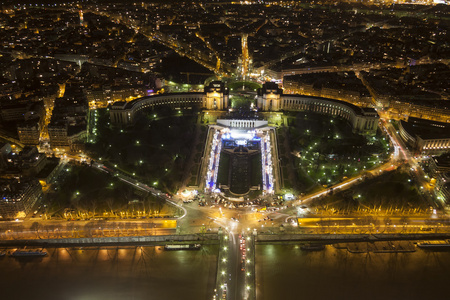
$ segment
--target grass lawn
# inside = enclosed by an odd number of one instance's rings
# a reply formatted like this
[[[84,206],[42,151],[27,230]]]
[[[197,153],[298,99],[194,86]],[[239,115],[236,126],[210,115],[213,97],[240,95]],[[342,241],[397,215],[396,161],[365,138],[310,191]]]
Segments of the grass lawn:
[[[258,83],[249,81],[239,81],[235,82],[227,83],[230,90],[235,92],[244,90],[243,89],[243,86],[245,91],[254,91],[262,87],[262,85]]]
[[[382,211],[391,211],[407,209],[416,209],[422,212],[426,211],[429,206],[423,199],[412,182],[408,182],[409,174],[400,170],[395,170],[376,177],[367,179],[360,184],[350,189],[327,196],[313,203],[320,210],[326,208],[333,208],[339,211],[351,213],[360,210],[369,210],[376,213]]]
[[[87,213],[90,217],[102,215],[105,212],[130,212],[140,210],[145,210],[149,213],[164,212],[169,214],[173,213],[173,209],[160,200],[140,190],[134,188],[113,176],[93,168],[85,164],[69,164],[57,179],[57,184],[52,186],[52,191],[46,194],[46,201],[48,204],[48,215],[63,216],[66,209],[74,210],[76,215],[82,212]]]
[[[333,185],[349,177],[353,176],[377,166],[387,160],[390,152],[389,145],[381,133],[374,137],[355,134],[346,120],[311,112],[287,112],[289,129],[285,135],[279,135],[279,142],[287,138],[289,141],[291,150],[296,154],[294,161],[294,167],[305,191],[317,183],[323,186]],[[279,153],[284,153],[282,146]]]
[[[197,124],[197,112],[189,110],[173,110],[163,108],[150,112],[146,115],[142,115],[134,126],[126,128],[120,128],[109,125],[109,111],[100,111],[97,128],[98,136],[95,144],[90,144],[88,150],[93,157],[102,158],[102,161],[129,174],[133,174],[146,183],[168,192],[175,192],[180,188],[185,174],[192,171],[187,169],[189,160],[193,151],[201,153],[202,149],[200,145],[202,141],[202,133],[207,131],[197,132],[203,126]],[[201,160],[201,155],[194,155],[194,160]]]

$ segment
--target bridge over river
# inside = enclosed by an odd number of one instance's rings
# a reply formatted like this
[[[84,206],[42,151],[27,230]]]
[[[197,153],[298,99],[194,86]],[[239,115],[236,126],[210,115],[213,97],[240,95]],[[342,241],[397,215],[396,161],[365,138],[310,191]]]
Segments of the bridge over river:
[[[400,233],[378,234],[259,234],[251,229],[235,227],[220,227],[217,233],[208,233],[135,236],[78,238],[40,239],[20,239],[0,240],[0,247],[6,248],[23,247],[33,248],[38,247],[47,249],[64,247],[69,248],[73,247],[104,246],[126,247],[133,246],[163,246],[169,244],[189,244],[218,245],[216,276],[213,294],[213,299],[241,300],[246,299],[251,300],[256,299],[255,253],[257,245],[277,244],[294,245],[332,245],[338,249],[346,249],[350,252],[416,252],[414,244],[410,241],[429,240],[444,240],[450,238],[450,233],[439,233],[433,232],[404,234]]]

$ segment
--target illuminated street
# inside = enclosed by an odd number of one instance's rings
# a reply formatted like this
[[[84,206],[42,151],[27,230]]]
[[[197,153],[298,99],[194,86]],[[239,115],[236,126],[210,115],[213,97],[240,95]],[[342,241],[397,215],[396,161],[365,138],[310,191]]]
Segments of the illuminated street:
[[[121,299],[269,300],[278,299],[444,299],[450,259],[450,90],[449,1],[290,1],[186,2],[130,1],[26,2],[7,0],[0,5],[0,269],[0,299],[110,300]]]

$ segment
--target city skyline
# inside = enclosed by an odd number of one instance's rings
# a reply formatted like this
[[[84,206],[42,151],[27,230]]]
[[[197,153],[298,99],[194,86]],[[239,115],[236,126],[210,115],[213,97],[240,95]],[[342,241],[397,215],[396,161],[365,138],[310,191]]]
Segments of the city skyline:
[[[445,271],[450,263],[450,221],[448,214],[450,195],[450,85],[449,7],[445,1],[348,1],[333,2],[286,1],[142,1],[4,2],[0,5],[0,265],[11,278],[2,277],[2,295],[27,300],[32,290],[36,299],[143,299],[153,295],[161,299],[273,299],[306,296],[321,299],[381,298],[386,291],[391,297],[416,299],[445,296],[434,286],[449,278]],[[320,288],[326,281],[330,290]],[[367,296],[365,289],[377,290]]]

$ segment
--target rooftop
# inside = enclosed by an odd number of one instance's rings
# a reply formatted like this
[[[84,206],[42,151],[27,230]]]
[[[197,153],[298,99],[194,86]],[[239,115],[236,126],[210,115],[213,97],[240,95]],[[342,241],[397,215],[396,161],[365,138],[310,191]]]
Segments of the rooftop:
[[[402,121],[401,122],[402,127],[410,134],[413,136],[417,136],[423,139],[450,139],[450,124],[422,119],[414,118],[409,118],[408,122]]]
[[[293,97],[304,98],[315,99],[324,101],[335,102],[333,103],[344,105],[348,107],[354,111],[357,115],[376,114],[377,114],[376,110],[372,108],[366,107],[362,108],[347,102],[333,99],[320,97],[301,95],[297,95],[293,94],[295,95],[288,95],[286,96]]]

